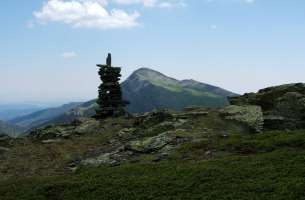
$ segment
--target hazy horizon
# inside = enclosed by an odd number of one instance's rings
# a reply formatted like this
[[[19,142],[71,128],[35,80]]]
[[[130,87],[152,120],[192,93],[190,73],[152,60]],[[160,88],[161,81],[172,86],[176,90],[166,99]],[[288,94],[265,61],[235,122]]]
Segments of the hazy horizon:
[[[261,88],[288,83],[305,82],[305,37],[304,14],[305,1],[293,0],[268,0],[105,0],[39,0],[31,1],[5,0],[0,9],[0,22],[3,28],[0,34],[1,49],[0,60],[0,104],[17,103],[59,104],[78,101],[85,101],[96,98],[99,81],[96,64],[104,63],[108,52],[112,52],[114,65],[122,67],[123,82],[134,70],[143,67],[150,68],[177,79],[191,79],[217,86],[236,93],[255,92]]]

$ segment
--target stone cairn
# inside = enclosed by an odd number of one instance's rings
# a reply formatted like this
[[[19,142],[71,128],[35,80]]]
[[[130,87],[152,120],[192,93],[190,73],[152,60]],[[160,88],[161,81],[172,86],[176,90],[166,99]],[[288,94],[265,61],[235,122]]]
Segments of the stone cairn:
[[[100,86],[99,87],[99,94],[97,102],[99,106],[99,107],[96,111],[95,119],[103,119],[109,117],[114,117],[121,116],[126,114],[126,112],[125,108],[128,103],[129,102],[123,100],[122,97],[122,93],[119,81],[121,77],[121,68],[119,67],[112,67],[111,64],[111,54],[108,54],[108,56],[106,60],[106,65],[102,65],[98,64],[97,66],[100,68],[98,73],[99,73],[102,82]]]

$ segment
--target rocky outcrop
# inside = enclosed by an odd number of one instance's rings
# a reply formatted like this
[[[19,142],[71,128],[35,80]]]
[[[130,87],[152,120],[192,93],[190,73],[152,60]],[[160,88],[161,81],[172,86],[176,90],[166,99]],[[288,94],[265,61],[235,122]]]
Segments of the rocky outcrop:
[[[243,124],[249,128],[251,132],[261,132],[263,129],[263,122],[264,124],[263,114],[262,110],[260,106],[250,105],[241,106],[231,105],[232,106],[228,106],[222,110],[222,113],[227,120],[232,120],[240,123]]]
[[[148,153],[156,151],[161,149],[167,145],[175,140],[175,136],[170,132],[166,132],[156,136],[147,138],[140,140],[130,142],[127,146],[127,149],[131,150],[131,151],[143,153]]]
[[[87,165],[98,166],[103,164],[110,165],[119,165],[120,161],[119,162],[116,158],[118,155],[114,153],[104,153],[95,158],[88,158],[81,161],[82,166],[83,165]]]
[[[305,128],[305,83],[298,83],[296,84],[290,84],[273,87],[266,88],[261,90],[257,93],[249,93],[242,96],[234,97],[230,97],[229,100],[232,105],[236,105],[240,106],[247,105],[256,105],[261,107],[263,112],[264,120],[264,128],[268,130],[281,129],[292,129]]]
[[[0,146],[4,146],[5,144],[5,146],[9,144],[12,139],[12,138],[7,135],[3,134],[0,134]]]
[[[66,138],[68,138],[73,135],[76,135],[91,134],[99,132],[103,128],[100,124],[100,122],[94,119],[85,118],[83,119],[79,119],[74,121],[73,123],[64,125],[50,125],[43,128],[40,128],[32,131],[29,135],[29,137],[36,139],[42,140],[44,144],[45,143],[53,143],[58,140],[55,139]]]

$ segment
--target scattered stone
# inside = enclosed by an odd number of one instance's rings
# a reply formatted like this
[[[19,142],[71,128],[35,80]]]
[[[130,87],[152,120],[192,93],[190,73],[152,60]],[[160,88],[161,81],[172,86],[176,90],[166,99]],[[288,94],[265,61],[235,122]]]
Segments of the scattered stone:
[[[103,128],[103,126],[101,126],[100,122],[94,119],[82,119],[80,123],[80,120],[78,125],[73,124],[59,125],[50,125],[43,128],[40,128],[32,131],[29,135],[29,137],[40,140],[46,140],[53,139],[64,138],[66,139],[71,137],[72,136],[77,136],[87,134],[91,134],[98,133],[102,132]]]
[[[211,156],[212,155],[212,151],[209,150],[205,152],[206,157],[207,156]]]
[[[136,130],[136,128],[123,128],[125,129],[120,130],[118,134],[119,137],[122,138],[130,138],[130,137],[134,136],[134,134]]]
[[[62,142],[62,140],[60,139],[50,139],[46,140],[43,140],[42,143],[45,144],[58,143]]]
[[[4,153],[10,151],[10,149],[5,147],[1,147],[0,145],[0,153]]]
[[[202,116],[206,116],[210,113],[207,111],[191,111],[193,112],[188,112],[175,114],[175,117],[179,118],[186,119],[194,117]]]
[[[154,125],[158,124],[162,122],[171,120],[173,117],[173,116],[169,111],[169,110],[164,109],[162,110],[156,110],[152,112],[149,113],[145,113],[144,115],[137,116],[134,125],[137,126],[150,127]]]
[[[85,123],[87,119],[86,118],[82,118],[80,117],[78,118],[73,120],[71,123],[72,126],[79,126],[84,123]]]
[[[84,121],[80,124],[82,125],[77,126],[74,131],[76,134],[80,134],[81,135],[85,134],[102,133],[103,131],[103,127],[98,120],[90,119],[86,119],[88,120],[82,120]]]
[[[166,157],[168,157],[171,152],[175,149],[177,148],[177,146],[169,144],[165,146],[161,149],[161,154],[163,158]]]
[[[159,162],[168,158],[169,154],[167,153],[162,153],[158,155],[151,161],[155,162]]]
[[[30,137],[38,139],[44,139],[42,140],[52,139],[60,137],[67,137],[71,135],[72,133],[73,128],[66,126],[59,126],[51,125],[44,128],[37,129],[33,131],[30,133]]]
[[[109,153],[105,153],[95,158],[89,158],[81,161],[81,164],[84,165],[89,165],[98,166],[103,164],[107,164],[113,166],[119,165],[120,163],[119,161],[112,158],[115,155],[110,153]]]
[[[229,136],[229,134],[225,133],[221,135],[221,137],[226,138],[230,137]]]
[[[12,138],[6,135],[2,134],[2,136],[0,133],[0,145],[3,146],[8,146],[9,145],[11,140],[12,140]]]
[[[11,139],[11,137],[9,137],[9,136],[4,134],[0,134],[0,141],[5,141]]]

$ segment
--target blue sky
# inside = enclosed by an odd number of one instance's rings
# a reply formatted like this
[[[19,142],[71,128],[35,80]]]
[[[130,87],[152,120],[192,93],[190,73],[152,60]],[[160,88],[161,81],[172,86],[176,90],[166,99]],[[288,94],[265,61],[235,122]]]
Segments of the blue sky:
[[[294,82],[305,82],[305,0],[299,0],[112,0],[33,0],[29,1],[11,0],[2,0],[0,10],[0,23],[2,28],[0,34],[0,103],[17,102],[65,102],[83,100],[89,100],[97,96],[97,88],[99,81],[95,64],[105,62],[105,57],[108,52],[113,53],[113,64],[123,67],[123,79],[127,78],[133,71],[140,67],[148,67],[156,70],[178,79],[192,79],[219,86],[237,93],[251,92],[268,86]]]

